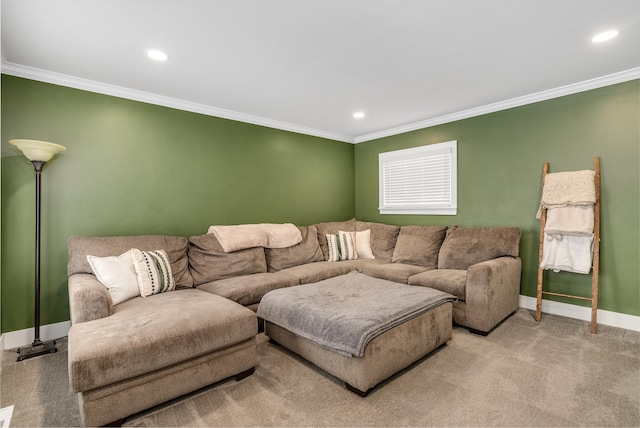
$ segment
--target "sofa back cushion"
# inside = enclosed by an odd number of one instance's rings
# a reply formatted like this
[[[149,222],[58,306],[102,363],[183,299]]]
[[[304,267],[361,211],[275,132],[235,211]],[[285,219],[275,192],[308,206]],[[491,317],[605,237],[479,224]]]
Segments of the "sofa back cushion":
[[[188,254],[190,271],[196,286],[208,282],[232,277],[267,272],[264,247],[257,247],[226,253],[213,233],[190,237]]]
[[[520,229],[515,227],[495,227],[491,228],[473,227],[453,227],[448,230],[438,257],[438,269],[465,269],[474,264],[504,256],[517,257],[519,252],[520,234]]]
[[[302,240],[299,244],[285,248],[265,248],[265,253],[268,272],[276,272],[291,267],[324,260],[322,251],[319,244],[317,234],[317,228],[313,225],[309,226],[298,227],[302,236]]]
[[[188,241],[186,237],[158,235],[142,235],[136,236],[93,237],[73,236],[68,239],[68,261],[67,272],[68,276],[81,273],[94,274],[86,255],[101,257],[118,256],[134,248],[146,251],[163,250],[167,253],[173,278],[177,287],[193,287],[193,279],[188,268]]]
[[[371,230],[370,237],[371,249],[375,259],[378,259],[387,262],[391,262],[400,230],[400,226],[389,225],[380,223],[357,221],[356,230],[358,231]]]
[[[315,224],[317,231],[317,239],[323,254],[323,259],[328,262],[329,259],[329,253],[326,235],[329,234],[337,234],[341,231],[349,232],[356,231],[356,221],[355,218],[350,220],[338,222],[328,222]]]
[[[438,266],[438,254],[446,233],[447,226],[402,226],[397,240],[392,259],[392,263],[400,263],[421,266],[431,269],[436,269]]]

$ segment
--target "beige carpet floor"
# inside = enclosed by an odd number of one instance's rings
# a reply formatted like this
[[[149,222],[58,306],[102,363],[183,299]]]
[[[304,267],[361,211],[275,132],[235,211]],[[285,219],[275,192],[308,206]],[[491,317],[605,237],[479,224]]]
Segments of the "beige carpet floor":
[[[521,309],[486,337],[470,334],[466,329],[455,327],[452,340],[445,347],[384,382],[365,399],[346,390],[341,382],[281,347],[271,344],[262,333],[258,338],[259,361],[254,375],[239,382],[227,380],[129,418],[125,422],[125,426],[494,426],[629,426],[640,426],[640,333],[600,325],[598,335],[588,333],[588,323],[549,315],[543,316],[542,323],[536,323],[530,311]],[[69,391],[66,366],[66,340],[62,339],[59,353],[17,363],[15,351],[5,351],[2,356],[1,407],[15,405],[11,426],[76,426],[80,424],[75,396]]]

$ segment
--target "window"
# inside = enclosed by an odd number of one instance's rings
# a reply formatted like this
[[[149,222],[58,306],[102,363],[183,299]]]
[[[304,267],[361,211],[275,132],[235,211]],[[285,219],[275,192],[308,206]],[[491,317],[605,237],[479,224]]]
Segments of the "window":
[[[379,209],[381,214],[416,214],[457,215],[457,140],[379,154]]]

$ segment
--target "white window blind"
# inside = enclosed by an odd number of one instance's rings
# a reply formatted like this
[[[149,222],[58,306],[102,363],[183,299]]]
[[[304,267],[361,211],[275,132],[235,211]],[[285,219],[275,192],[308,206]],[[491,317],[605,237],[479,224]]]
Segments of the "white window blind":
[[[428,214],[455,215],[457,211],[457,140],[448,142],[389,152],[379,154],[380,200],[379,210],[381,214]]]

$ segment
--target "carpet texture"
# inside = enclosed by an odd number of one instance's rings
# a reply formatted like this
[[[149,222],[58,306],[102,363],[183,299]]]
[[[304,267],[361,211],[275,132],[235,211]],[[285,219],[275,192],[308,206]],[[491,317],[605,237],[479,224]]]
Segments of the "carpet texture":
[[[134,427],[159,426],[625,426],[640,426],[640,333],[600,325],[598,335],[590,335],[588,323],[544,314],[541,323],[536,323],[530,311],[521,309],[486,337],[471,334],[465,329],[456,326],[448,345],[416,363],[383,383],[364,399],[346,390],[341,382],[281,347],[271,344],[263,333],[258,336],[258,364],[254,375],[239,382],[227,380],[129,418],[123,425]],[[66,339],[61,339],[58,353],[17,363],[15,351],[4,351],[2,358],[1,407],[15,405],[11,426],[78,426],[80,422],[75,395],[69,391],[66,364]]]

